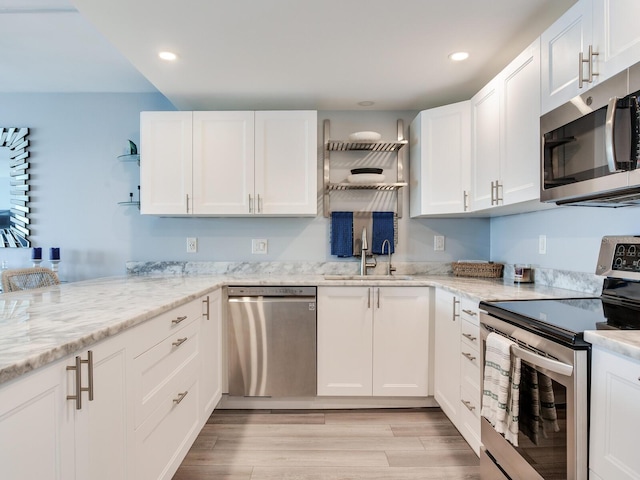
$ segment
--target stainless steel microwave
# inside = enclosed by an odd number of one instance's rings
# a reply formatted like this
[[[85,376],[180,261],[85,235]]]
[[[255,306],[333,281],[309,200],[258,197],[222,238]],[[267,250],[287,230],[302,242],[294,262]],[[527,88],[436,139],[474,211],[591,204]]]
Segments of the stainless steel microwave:
[[[636,64],[541,117],[542,146],[541,151],[541,202],[554,202],[560,205],[579,205],[616,207],[640,204],[640,64]]]

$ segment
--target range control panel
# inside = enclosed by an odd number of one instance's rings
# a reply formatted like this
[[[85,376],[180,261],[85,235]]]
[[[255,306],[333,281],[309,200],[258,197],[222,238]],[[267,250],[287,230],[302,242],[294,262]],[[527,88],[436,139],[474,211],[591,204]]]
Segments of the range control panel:
[[[640,280],[640,236],[605,236],[602,240],[596,271],[596,275],[602,275],[612,277]]]

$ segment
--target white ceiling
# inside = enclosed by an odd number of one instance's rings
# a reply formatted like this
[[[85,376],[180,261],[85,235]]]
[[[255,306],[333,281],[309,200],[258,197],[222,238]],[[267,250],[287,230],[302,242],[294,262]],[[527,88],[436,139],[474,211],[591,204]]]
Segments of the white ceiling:
[[[357,102],[374,101],[373,110],[418,110],[469,98],[576,0],[146,0],[0,0],[1,92],[141,92],[159,90],[180,110],[230,109],[362,109]],[[472,56],[464,63],[451,63],[446,55],[457,50],[468,50]],[[177,62],[167,64],[156,57],[159,50],[173,50],[180,56]]]

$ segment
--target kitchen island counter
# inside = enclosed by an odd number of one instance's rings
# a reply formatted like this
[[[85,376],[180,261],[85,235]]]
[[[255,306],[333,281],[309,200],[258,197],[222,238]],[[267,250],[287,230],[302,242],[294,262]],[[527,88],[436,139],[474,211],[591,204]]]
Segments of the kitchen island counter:
[[[499,300],[584,297],[589,295],[580,292],[531,284],[518,286],[502,279],[493,280],[442,276],[416,276],[390,280],[326,280],[324,276],[304,274],[282,275],[255,274],[247,275],[134,276],[114,277],[58,285],[34,290],[0,294],[0,384],[71,354],[213,291],[227,285],[275,285],[346,286],[361,285],[398,286],[428,286],[441,288],[479,300]]]

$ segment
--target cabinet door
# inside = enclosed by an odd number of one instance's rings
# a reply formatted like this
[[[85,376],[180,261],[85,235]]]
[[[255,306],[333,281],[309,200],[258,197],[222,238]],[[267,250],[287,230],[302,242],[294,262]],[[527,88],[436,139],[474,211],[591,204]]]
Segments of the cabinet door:
[[[440,289],[436,289],[435,327],[434,394],[435,398],[447,416],[455,423],[457,422],[460,405],[460,360],[461,356],[460,349],[460,303],[458,298],[451,293]]]
[[[73,402],[67,402],[67,408],[70,415],[75,415],[76,459],[77,477],[95,480],[127,479],[132,478],[133,459],[130,453],[133,442],[132,436],[133,426],[129,401],[133,389],[128,385],[126,337],[125,333],[110,338],[94,346],[90,349],[93,357],[93,400],[89,401],[87,393],[82,393],[82,408],[78,411]],[[68,388],[75,393],[75,384],[72,371],[67,373]],[[82,365],[83,386],[88,385],[88,366]],[[88,351],[78,354],[83,359],[87,359]],[[68,360],[69,366],[74,362]]]
[[[629,480],[640,478],[640,458],[638,454],[637,441],[640,422],[640,362],[620,356],[596,346],[592,351],[591,421],[590,436],[590,468],[603,479]]]
[[[479,210],[491,208],[496,197],[495,188],[492,188],[492,181],[494,185],[500,178],[500,83],[498,77],[492,81],[473,97],[471,101],[472,123],[472,164],[471,168],[472,174],[472,210]]]
[[[538,199],[540,192],[540,123],[539,119],[540,105],[540,69],[539,40],[537,40],[514,60],[501,74],[502,91],[501,106],[501,141],[500,164],[501,190],[505,205]]]
[[[255,113],[255,176],[256,213],[274,215],[316,215],[318,206],[317,165],[317,111],[260,111]]]
[[[211,414],[221,398],[222,392],[221,382],[222,374],[221,316],[222,312],[221,290],[217,290],[203,298],[203,314],[201,320],[201,330],[200,334],[201,342],[200,355],[202,360],[201,377],[201,389],[202,399],[200,404],[203,409],[203,424]]]
[[[251,213],[254,190],[254,113],[249,111],[231,112],[204,112],[193,112],[193,213],[202,215],[211,214],[247,215]]]
[[[433,214],[459,213],[465,211],[470,179],[470,102],[466,101],[421,112],[411,124],[410,133],[410,211],[411,217]]]
[[[319,287],[317,295],[318,321],[317,329],[318,379],[318,395],[368,396],[372,395],[372,349],[373,315],[372,288],[364,287]]]
[[[426,396],[430,394],[428,390],[429,380],[429,287],[374,287],[373,359],[373,396]]]
[[[141,214],[184,215],[191,213],[192,179],[192,112],[141,112],[140,150],[141,154],[140,167],[140,186]]]
[[[593,0],[593,7],[594,49],[598,52],[599,82],[616,74],[628,67],[640,61],[640,31],[638,27],[638,18],[640,18],[640,3],[636,0]]]
[[[593,84],[585,82],[582,89],[579,88],[579,76],[581,72],[588,73],[588,64],[579,65],[579,53],[583,53],[585,60],[588,60],[588,50],[592,37],[592,0],[580,0],[573,6],[541,35],[541,113],[543,114],[567,102],[574,97],[589,89]],[[594,71],[598,72],[599,60],[594,60]]]
[[[64,363],[57,363],[2,385],[0,389],[0,461],[2,478],[17,480],[65,480],[90,477],[75,477],[75,469],[73,415],[67,415],[65,382],[66,368]]]

